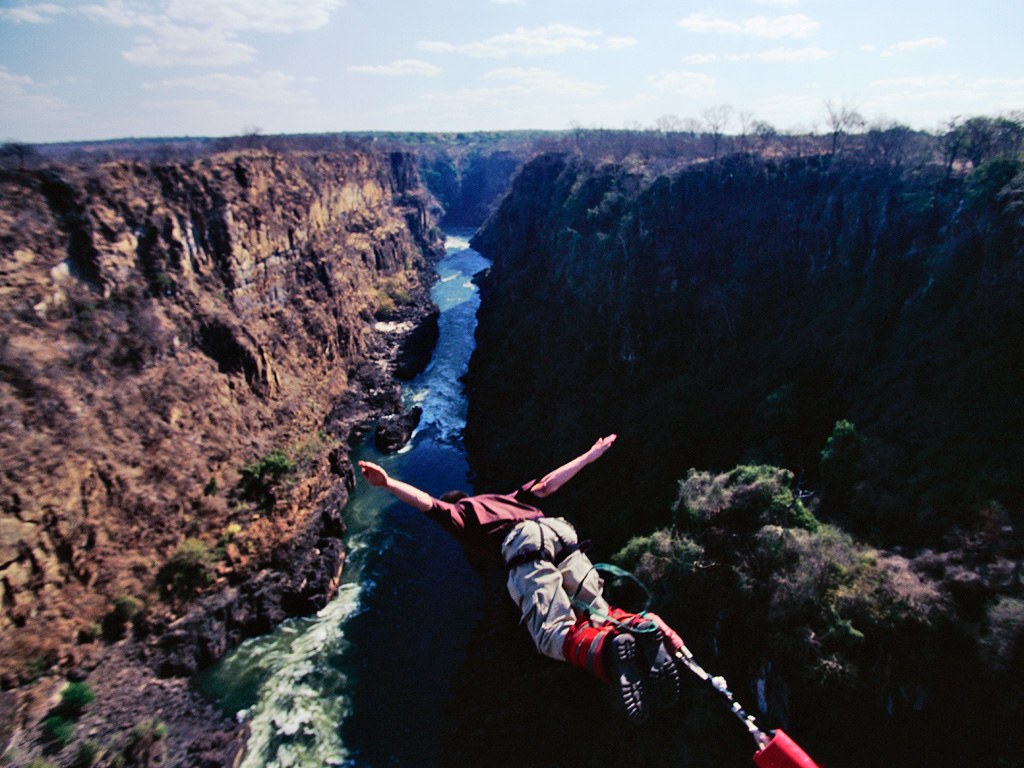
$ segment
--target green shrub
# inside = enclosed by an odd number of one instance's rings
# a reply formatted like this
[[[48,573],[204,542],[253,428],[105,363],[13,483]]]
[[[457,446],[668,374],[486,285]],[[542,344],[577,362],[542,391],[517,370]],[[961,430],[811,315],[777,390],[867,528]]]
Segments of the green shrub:
[[[65,747],[73,741],[75,728],[74,723],[63,716],[55,714],[48,717],[42,722],[42,732],[45,740],[60,747]]]
[[[845,420],[835,422],[833,431],[820,454],[820,470],[823,488],[823,495],[828,502],[838,506],[842,511],[848,507],[852,491],[857,478],[858,466],[864,451],[865,439],[857,430],[852,422]]]
[[[612,559],[613,563],[633,572],[647,584],[663,580],[676,575],[691,573],[703,554],[703,549],[688,536],[669,530],[659,530],[649,536],[632,538]]]
[[[99,746],[90,739],[81,743],[77,748],[73,765],[77,768],[89,768],[95,764],[99,758],[100,750]]]
[[[166,738],[168,731],[166,724],[159,720],[152,718],[148,718],[141,721],[134,726],[128,740],[138,741],[147,739],[158,740]]]
[[[976,208],[990,207],[995,205],[998,193],[1021,171],[1021,161],[1014,157],[997,157],[986,161],[973,171],[968,180],[965,195],[965,199],[969,207]]]
[[[219,541],[221,546],[223,546],[237,538],[242,532],[242,526],[236,522],[232,522],[227,525],[222,532]]]
[[[396,304],[386,291],[378,289],[376,292],[376,297],[377,309],[374,316],[383,320],[394,316],[396,309]]]
[[[72,717],[76,717],[80,715],[86,706],[95,700],[95,694],[89,684],[83,681],[69,682],[63,690],[61,694],[61,707],[63,711]]]
[[[294,461],[282,450],[275,450],[253,463],[242,467],[241,474],[240,490],[242,498],[256,502],[263,508],[269,508],[274,503],[274,490],[283,480],[295,470],[296,466]]]
[[[216,478],[211,476],[204,487],[203,492],[204,496],[212,496],[216,495],[219,489],[218,483]]]
[[[164,762],[167,750],[165,740],[168,734],[167,725],[156,719],[148,718],[136,724],[127,735],[121,755],[125,765],[158,765]]]
[[[213,579],[213,570],[217,560],[216,556],[205,542],[195,538],[187,538],[158,572],[158,580],[172,595],[187,596],[209,585]]]
[[[680,483],[680,490],[673,511],[677,525],[693,530],[698,530],[711,526],[723,526],[743,530],[757,529],[764,525],[777,525],[815,530],[821,525],[792,492],[792,473],[787,470],[765,465],[745,465],[737,467],[730,472],[716,475],[691,469],[686,479]]]
[[[1003,674],[1012,667],[1015,657],[1024,657],[1024,600],[1005,596],[1000,598],[990,606],[986,618],[986,630],[981,640],[982,655],[987,667],[992,673]]]
[[[142,605],[138,598],[128,595],[115,598],[111,609],[104,617],[102,621],[102,629],[103,637],[109,641],[115,641],[125,637],[125,625],[130,621],[140,612]]]

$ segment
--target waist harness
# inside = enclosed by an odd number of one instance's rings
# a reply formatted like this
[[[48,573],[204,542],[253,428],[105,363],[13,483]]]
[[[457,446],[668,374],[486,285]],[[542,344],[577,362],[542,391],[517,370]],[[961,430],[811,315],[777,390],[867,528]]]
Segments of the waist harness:
[[[587,540],[568,543],[563,539],[556,529],[546,524],[543,517],[529,521],[537,523],[540,528],[541,544],[539,549],[519,553],[511,558],[506,563],[506,570],[511,571],[523,564],[542,560],[549,560],[557,567],[576,551],[587,552],[591,548],[591,542]],[[558,545],[555,549],[553,558],[547,554],[544,538],[544,529],[551,531],[557,540]]]

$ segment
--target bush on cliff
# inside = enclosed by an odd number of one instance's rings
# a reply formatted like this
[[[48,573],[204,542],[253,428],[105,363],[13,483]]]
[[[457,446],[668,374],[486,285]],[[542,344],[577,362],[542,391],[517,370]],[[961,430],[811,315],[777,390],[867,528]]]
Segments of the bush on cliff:
[[[679,494],[673,509],[675,524],[691,527],[731,525],[746,529],[771,524],[799,527],[811,531],[819,530],[820,523],[807,509],[792,491],[793,474],[787,470],[764,465],[743,465],[723,474],[713,475],[708,472],[690,471],[686,479],[680,483]]]
[[[853,692],[867,693],[873,701],[888,701],[893,712],[911,712],[938,673],[935,660],[943,653],[942,631],[950,625],[950,608],[939,588],[916,573],[909,560],[862,545],[836,527],[818,522],[792,491],[792,474],[770,466],[742,466],[724,474],[691,471],[681,483],[673,527],[631,540],[614,558],[652,588],[656,609],[683,634],[699,656],[717,649],[726,665],[744,659],[739,678],[759,668],[772,670],[767,683],[769,690],[788,690],[781,710],[768,713],[775,719],[820,706],[823,698],[836,702],[837,714]],[[1016,615],[1011,608],[998,613],[1000,617]],[[754,686],[749,677],[739,687]]]
[[[158,580],[166,592],[172,596],[186,597],[209,585],[213,579],[213,571],[217,558],[206,543],[198,539],[188,538],[179,547],[159,571]]]
[[[95,694],[88,682],[80,681],[72,681],[64,688],[61,694],[61,709],[71,717],[78,717],[91,702],[95,701]]]
[[[55,748],[64,748],[74,740],[75,730],[75,726],[73,722],[62,715],[56,714],[47,717],[42,724],[42,731],[44,740]]]
[[[103,638],[109,641],[115,641],[121,639],[125,636],[127,623],[133,620],[142,609],[142,604],[138,599],[130,595],[124,595],[115,599],[110,610],[103,618],[101,623]]]
[[[240,471],[241,479],[239,486],[240,495],[245,500],[257,503],[263,510],[273,506],[275,499],[274,490],[295,470],[296,464],[283,450],[275,450],[253,463],[243,466]]]

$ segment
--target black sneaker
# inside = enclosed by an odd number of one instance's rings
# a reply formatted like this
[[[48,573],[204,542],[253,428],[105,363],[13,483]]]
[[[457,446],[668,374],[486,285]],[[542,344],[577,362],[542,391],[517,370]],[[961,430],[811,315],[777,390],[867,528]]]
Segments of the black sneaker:
[[[646,666],[647,697],[651,705],[659,709],[671,707],[677,701],[680,688],[680,673],[674,659],[665,647],[663,633],[654,622],[649,620],[633,626],[643,659],[642,663]]]
[[[613,690],[616,694],[620,705],[629,721],[634,724],[639,724],[645,721],[648,714],[644,699],[644,680],[638,661],[637,645],[634,637],[626,633],[612,635],[608,641],[608,669]]]

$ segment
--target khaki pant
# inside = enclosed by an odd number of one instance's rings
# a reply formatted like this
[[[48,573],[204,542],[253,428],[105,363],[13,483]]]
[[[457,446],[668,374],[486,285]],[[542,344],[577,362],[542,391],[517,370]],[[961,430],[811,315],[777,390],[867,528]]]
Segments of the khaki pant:
[[[589,605],[595,610],[606,614],[610,607],[602,596],[602,580],[587,555],[577,550],[556,566],[553,561],[566,545],[577,544],[577,534],[572,525],[562,518],[539,518],[518,523],[502,542],[502,555],[506,563],[521,554],[545,551],[545,557],[520,564],[508,572],[507,588],[522,613],[521,623],[525,623],[539,652],[557,660],[564,660],[562,649],[565,638],[579,616],[571,601],[573,597]]]

